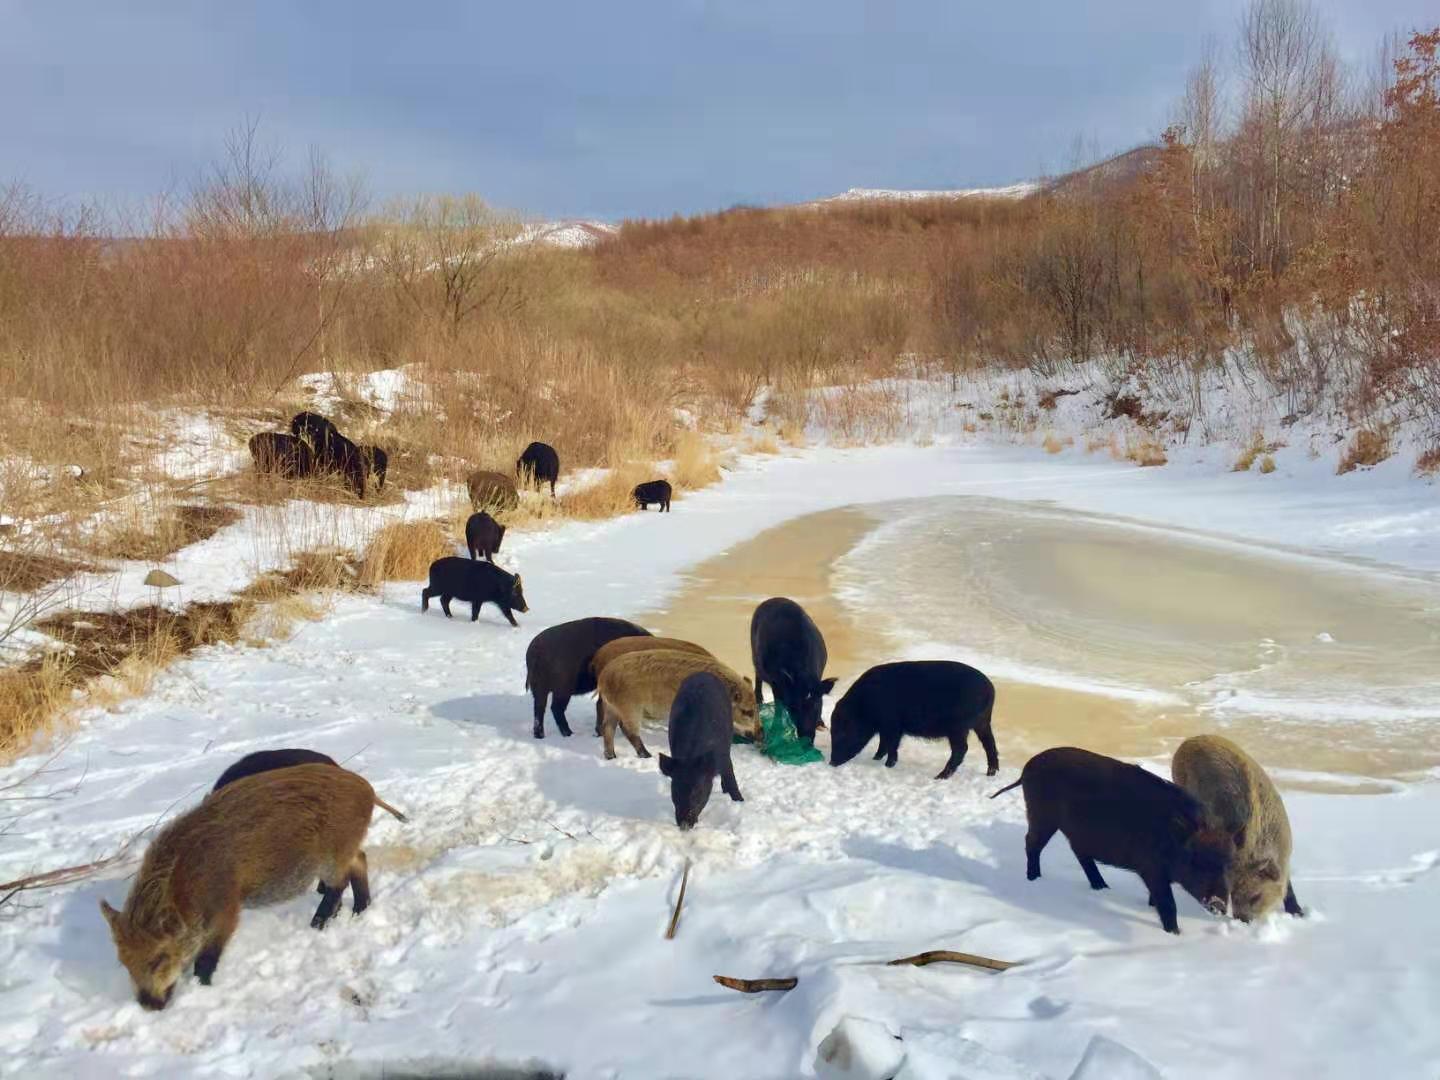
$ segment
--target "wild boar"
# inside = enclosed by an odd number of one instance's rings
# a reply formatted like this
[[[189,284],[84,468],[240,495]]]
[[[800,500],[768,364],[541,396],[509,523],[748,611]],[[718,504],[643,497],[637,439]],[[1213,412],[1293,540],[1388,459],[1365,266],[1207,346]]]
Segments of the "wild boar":
[[[715,779],[720,778],[722,790],[736,802],[743,801],[734,772],[731,754],[733,727],[729,694],[725,684],[710,672],[698,672],[685,678],[680,685],[670,709],[668,724],[670,754],[660,753],[658,757],[659,771],[671,781],[671,797],[678,827],[683,831],[693,828],[710,797]]]
[[[354,914],[362,912],[370,902],[367,867],[361,847],[376,805],[403,821],[405,816],[378,797],[364,777],[332,765],[316,764],[277,769],[244,778],[208,795],[200,804],[163,829],[148,848],[122,912],[100,901],[122,964],[129,973],[142,1007],[164,1009],[184,968],[191,964],[202,985],[209,985],[226,944],[238,924],[240,909],[285,901],[303,893],[317,875],[327,888],[310,924],[319,930],[335,914],[347,885],[352,891]]]
[[[308,411],[302,411],[294,416],[290,423],[290,431],[295,437],[305,439],[317,451],[333,437],[340,436],[340,432],[334,423],[321,414]]]
[[[973,729],[987,756],[987,776],[997,773],[999,762],[991,724],[995,693],[993,685],[983,673],[964,664],[950,661],[912,661],[883,664],[870,668],[848,689],[831,714],[831,766],[841,766],[857,755],[878,732],[880,738],[875,759],[885,758],[886,767],[894,767],[902,734],[932,739],[947,738],[951,748],[950,758],[935,779],[948,779],[965,759],[968,733]]]
[[[604,740],[604,757],[614,759],[614,734],[617,723],[640,758],[651,756],[640,738],[639,729],[643,719],[659,720],[668,716],[680,686],[686,678],[698,672],[708,672],[722,681],[729,695],[734,733],[760,741],[762,737],[752,683],[713,658],[688,652],[669,650],[633,652],[615,659],[606,665],[598,681],[597,718]]]
[[[1200,801],[1211,824],[1231,834],[1237,851],[1230,878],[1231,913],[1245,923],[1260,917],[1282,904],[1286,912],[1294,916],[1304,916],[1290,881],[1291,828],[1281,796],[1262,767],[1234,743],[1220,736],[1208,735],[1186,739],[1172,757],[1172,776],[1176,784]]]
[[[519,506],[519,495],[513,480],[501,473],[482,470],[471,473],[467,478],[467,488],[473,509],[499,513],[512,510]]]
[[[481,511],[473,514],[467,519],[465,530],[466,543],[471,559],[477,559],[482,556],[489,562],[494,563],[494,555],[500,548],[507,527],[500,524],[488,513]]]
[[[519,627],[511,611],[528,612],[520,575],[513,575],[487,562],[480,562],[456,556],[437,559],[429,568],[429,583],[422,593],[422,613],[427,612],[431,596],[439,596],[442,609],[447,618],[451,617],[450,602],[455,598],[472,604],[472,622],[477,620],[481,606],[487,602],[495,604],[513,627]]]
[[[591,662],[591,670],[597,682],[606,665],[614,659],[631,652],[664,649],[691,653],[704,656],[712,656],[709,650],[695,643],[675,638],[653,636],[647,635],[640,637],[621,637],[607,643],[596,651]]]
[[[801,738],[812,742],[821,721],[822,698],[834,688],[836,679],[822,677],[828,656],[824,639],[815,623],[799,604],[787,598],[777,597],[763,601],[752,615],[750,634],[757,704],[763,704],[763,684],[769,682],[776,698],[789,713]]]
[[[338,766],[334,759],[322,753],[301,748],[254,751],[244,756],[225,769],[215,783],[211,790],[215,792],[235,781],[263,772],[300,765],[319,764]]]
[[[559,457],[557,451],[551,446],[542,442],[531,442],[516,461],[517,476],[522,484],[534,483],[537,491],[543,482],[549,482],[552,498],[555,493],[555,486],[559,473]]]
[[[1224,913],[1235,850],[1232,836],[1207,824],[1202,805],[1185,790],[1139,767],[1078,748],[1064,747],[1043,751],[1026,762],[1019,780],[997,791],[992,797],[1023,785],[1028,825],[1025,841],[1028,881],[1040,878],[1040,854],[1057,830],[1065,835],[1093,890],[1108,888],[1097,862],[1133,871],[1142,878],[1166,932],[1180,933],[1171,883],[1177,882],[1212,913]]]
[[[697,644],[680,639],[648,636],[642,637],[630,637],[618,638],[597,650],[591,664],[591,671],[597,683],[606,665],[620,656],[639,651],[672,650],[710,657],[710,651]],[[595,735],[602,735],[601,718],[597,709]]]
[[[373,445],[360,445],[359,450],[365,464],[367,471],[375,477],[377,490],[383,490],[388,469],[388,454],[383,448]]]
[[[544,738],[544,709],[548,697],[557,729],[566,737],[572,734],[564,713],[572,696],[590,693],[597,688],[591,665],[596,652],[610,641],[627,637],[650,637],[649,631],[627,620],[610,617],[587,617],[549,627],[534,638],[526,649],[526,689],[532,693],[534,709],[533,737]]]
[[[658,505],[659,512],[669,512],[673,489],[670,483],[663,479],[638,484],[633,490],[632,497],[640,510],[647,510],[649,505],[653,503]]]
[[[262,432],[249,439],[249,448],[257,472],[273,474],[289,479],[299,479],[312,475],[315,470],[314,453],[306,442],[294,436],[276,432]]]

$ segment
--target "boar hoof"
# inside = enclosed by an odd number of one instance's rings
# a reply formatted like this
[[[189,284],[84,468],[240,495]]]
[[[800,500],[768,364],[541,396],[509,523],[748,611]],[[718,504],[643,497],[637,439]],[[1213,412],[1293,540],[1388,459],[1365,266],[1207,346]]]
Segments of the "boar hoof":
[[[604,753],[604,758],[607,760],[611,760],[615,759],[616,755],[615,751],[612,749],[607,749]]]
[[[651,758],[652,754],[646,749],[643,748],[638,751],[637,756],[641,758]]]

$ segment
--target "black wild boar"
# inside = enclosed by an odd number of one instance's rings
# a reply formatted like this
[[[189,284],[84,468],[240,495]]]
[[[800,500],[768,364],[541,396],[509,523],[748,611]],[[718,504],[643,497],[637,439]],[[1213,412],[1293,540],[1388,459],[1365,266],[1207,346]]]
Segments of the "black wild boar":
[[[482,556],[489,562],[494,563],[493,555],[499,550],[507,527],[500,524],[488,513],[481,511],[473,514],[467,519],[465,530],[466,543],[471,559],[477,559]]]
[[[212,788],[212,793],[233,782],[255,774],[272,770],[300,765],[315,764],[337,765],[334,759],[322,753],[302,748],[288,748],[284,749],[258,751],[246,755],[229,766],[220,776]]]
[[[659,512],[669,512],[673,488],[668,481],[661,479],[639,484],[633,489],[632,496],[639,509],[646,510],[651,503],[658,504]]]
[[[341,435],[334,423],[320,414],[308,411],[302,411],[294,416],[290,423],[290,431],[294,436],[305,439],[317,452],[333,437]]]
[[[757,704],[763,703],[762,681],[770,683],[776,699],[783,704],[794,721],[799,736],[812,742],[821,719],[822,698],[832,690],[836,680],[822,676],[828,658],[825,642],[817,626],[800,605],[789,599],[777,597],[762,602],[753,613],[750,632]]]
[[[382,447],[371,445],[360,445],[359,449],[366,466],[368,472],[375,476],[377,490],[383,490],[388,469],[388,454]]]
[[[736,802],[743,801],[734,773],[731,752],[733,725],[729,691],[719,678],[707,672],[696,672],[681,683],[670,709],[668,723],[670,755],[661,753],[658,758],[659,769],[671,782],[671,797],[678,827],[683,831],[693,828],[710,797],[715,779],[719,778],[722,790]]]
[[[1027,761],[1020,779],[990,797],[1023,785],[1028,825],[1025,841],[1028,881],[1040,878],[1040,854],[1057,830],[1065,835],[1093,890],[1108,888],[1096,863],[1132,870],[1143,879],[1166,932],[1180,934],[1171,882],[1177,882],[1212,913],[1223,914],[1230,891],[1229,875],[1236,852],[1232,836],[1208,824],[1200,802],[1176,785],[1139,767],[1078,748],[1064,747],[1043,751]]]
[[[522,484],[533,482],[537,491],[543,482],[549,482],[552,498],[555,493],[555,486],[559,473],[559,457],[557,451],[550,445],[540,442],[531,442],[516,461],[516,472]]]
[[[442,609],[447,618],[451,617],[450,602],[455,598],[472,604],[472,622],[477,621],[480,608],[485,602],[494,603],[513,627],[519,627],[511,611],[529,612],[523,594],[520,575],[509,573],[492,564],[451,555],[437,560],[430,565],[428,586],[422,592],[422,614],[427,610],[431,596],[439,596]]]
[[[986,675],[964,664],[950,661],[910,661],[884,664],[869,668],[846,692],[831,713],[831,766],[843,765],[857,755],[878,732],[880,737],[875,759],[885,758],[886,767],[894,767],[901,735],[950,740],[951,755],[936,779],[948,779],[965,759],[968,733],[973,729],[987,756],[987,776],[997,773],[999,761],[991,725],[995,691]]]
[[[274,474],[287,479],[298,479],[311,475],[315,470],[315,458],[310,446],[303,440],[295,436],[276,432],[265,432],[254,435],[249,441],[249,448],[257,472]]]
[[[551,698],[551,712],[557,728],[564,737],[572,734],[565,713],[570,697],[596,691],[596,680],[591,668],[595,653],[607,643],[618,638],[633,636],[651,636],[649,631],[627,620],[609,617],[588,617],[552,626],[538,634],[529,644],[526,654],[526,689],[532,693],[534,706],[534,738],[544,738],[544,712],[547,698]]]
[[[336,431],[321,446],[316,448],[316,472],[332,472],[342,476],[358,498],[365,498],[367,474],[369,470],[369,463],[361,448]]]

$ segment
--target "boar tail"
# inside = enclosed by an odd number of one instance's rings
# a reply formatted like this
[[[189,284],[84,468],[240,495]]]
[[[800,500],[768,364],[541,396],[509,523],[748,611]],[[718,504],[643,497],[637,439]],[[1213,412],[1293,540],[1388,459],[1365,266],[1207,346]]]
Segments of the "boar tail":
[[[409,821],[405,814],[387,803],[376,795],[374,799],[376,805],[388,812],[401,822]]]
[[[994,799],[1000,795],[1021,785],[1023,779],[1017,779],[1015,782],[1000,789],[989,796],[990,799]]]

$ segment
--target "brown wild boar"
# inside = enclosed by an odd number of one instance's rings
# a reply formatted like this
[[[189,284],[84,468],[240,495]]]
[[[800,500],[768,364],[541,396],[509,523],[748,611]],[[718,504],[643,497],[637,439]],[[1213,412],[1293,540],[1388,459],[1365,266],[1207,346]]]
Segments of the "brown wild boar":
[[[712,657],[710,651],[697,644],[680,639],[652,636],[619,638],[604,645],[596,652],[589,667],[597,684],[605,666],[618,657],[635,652],[662,649]],[[597,708],[595,735],[602,735],[602,712]]]
[[[614,733],[617,722],[639,757],[651,757],[638,732],[643,719],[666,722],[681,684],[691,675],[702,672],[713,674],[724,684],[732,705],[732,721],[735,734],[760,740],[762,736],[752,683],[712,657],[674,650],[636,651],[617,658],[606,665],[598,681],[597,720],[604,738],[604,757],[614,759]]]
[[[591,662],[591,671],[597,681],[608,663],[617,658],[632,652],[649,651],[660,649],[685,652],[702,656],[713,657],[709,650],[695,643],[675,638],[653,636],[620,638],[603,645],[595,654]]]
[[[1231,914],[1245,922],[1259,918],[1283,903],[1285,912],[1295,916],[1304,916],[1290,881],[1291,829],[1282,799],[1264,769],[1233,742],[1217,735],[1191,737],[1183,742],[1172,757],[1172,777],[1177,784],[1200,801],[1210,822],[1233,836],[1237,852],[1231,872]]]
[[[101,901],[121,962],[129,973],[142,1007],[164,1009],[184,968],[192,962],[202,985],[209,985],[224,948],[236,928],[241,908],[275,904],[305,893],[318,875],[326,889],[311,923],[318,930],[337,912],[346,885],[351,886],[354,914],[362,913],[370,899],[365,857],[361,847],[376,805],[404,821],[404,815],[377,797],[365,778],[331,764],[309,764],[261,772],[227,785],[166,827],[150,844],[122,912]]]

